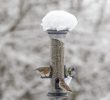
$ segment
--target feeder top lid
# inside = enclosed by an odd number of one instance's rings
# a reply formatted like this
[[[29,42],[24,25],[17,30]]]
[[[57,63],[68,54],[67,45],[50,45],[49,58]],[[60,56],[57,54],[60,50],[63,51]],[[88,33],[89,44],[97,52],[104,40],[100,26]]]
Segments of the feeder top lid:
[[[44,19],[43,17],[42,21],[41,25],[43,26],[43,30],[45,31],[52,30],[61,31],[62,30],[66,30],[70,31],[74,29],[74,28],[77,24],[78,22],[75,16],[65,11],[59,10],[54,10],[56,11],[52,11],[48,13],[46,14],[48,15],[44,16]]]

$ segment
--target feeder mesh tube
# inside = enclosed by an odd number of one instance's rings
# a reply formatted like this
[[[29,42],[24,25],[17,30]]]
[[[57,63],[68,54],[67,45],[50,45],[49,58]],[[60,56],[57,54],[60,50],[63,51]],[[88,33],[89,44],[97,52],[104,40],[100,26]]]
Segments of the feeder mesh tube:
[[[59,77],[62,78],[64,78],[64,43],[58,39],[55,39],[51,38],[51,65],[53,70],[51,83],[52,85],[52,92],[56,92],[57,90],[55,88],[55,79]],[[62,91],[61,89],[60,91]]]

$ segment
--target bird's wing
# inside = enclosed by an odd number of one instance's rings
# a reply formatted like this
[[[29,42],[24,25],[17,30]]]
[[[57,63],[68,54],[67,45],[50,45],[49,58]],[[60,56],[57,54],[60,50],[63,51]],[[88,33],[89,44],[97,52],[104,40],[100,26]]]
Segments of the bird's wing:
[[[42,76],[49,76],[51,69],[50,67],[40,67],[35,70]]]

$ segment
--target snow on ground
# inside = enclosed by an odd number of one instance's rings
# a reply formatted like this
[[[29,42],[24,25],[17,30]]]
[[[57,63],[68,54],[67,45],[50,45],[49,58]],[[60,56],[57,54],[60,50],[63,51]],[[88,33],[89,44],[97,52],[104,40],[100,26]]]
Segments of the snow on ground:
[[[59,10],[54,10],[56,11],[52,11],[47,14],[42,20],[41,26],[42,24],[43,28],[44,31],[49,30],[58,30],[56,31],[63,30],[69,30],[69,31],[73,30],[73,29],[77,24],[78,23],[76,17],[73,15],[65,11]]]

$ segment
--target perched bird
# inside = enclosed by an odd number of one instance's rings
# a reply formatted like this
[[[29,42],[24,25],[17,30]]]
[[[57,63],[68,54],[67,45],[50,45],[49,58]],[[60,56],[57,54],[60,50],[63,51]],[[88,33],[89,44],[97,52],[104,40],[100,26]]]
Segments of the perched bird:
[[[74,67],[68,67],[70,68],[65,68],[65,73],[67,77],[65,80],[66,80],[68,84],[69,84],[73,77],[74,78],[76,74],[76,68]],[[37,70],[39,72],[42,77],[49,77],[52,69],[50,68],[52,67],[40,67],[34,70]]]
[[[76,76],[76,67],[69,67],[67,70],[67,76],[69,76],[73,78],[77,77]]]
[[[66,76],[68,76],[64,79],[67,85],[69,85],[72,79],[76,77],[76,67],[68,67],[70,68],[66,69]]]
[[[63,78],[59,78],[59,86],[62,90],[70,92],[72,92],[72,90],[70,88],[65,82]]]
[[[40,67],[36,69],[34,70],[36,70],[40,73],[41,77],[48,77],[50,75],[51,69],[50,67]]]

